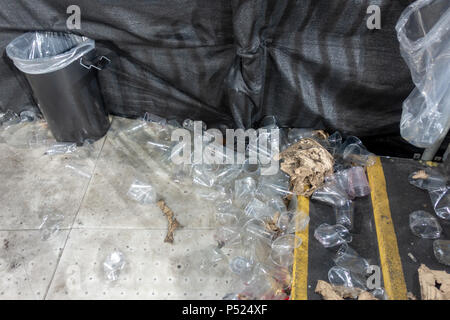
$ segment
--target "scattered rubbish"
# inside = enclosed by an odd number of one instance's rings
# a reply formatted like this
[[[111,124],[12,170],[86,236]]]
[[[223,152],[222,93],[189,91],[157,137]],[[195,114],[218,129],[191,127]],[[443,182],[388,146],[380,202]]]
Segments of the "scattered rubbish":
[[[39,228],[41,232],[41,238],[44,242],[48,240],[58,233],[62,226],[62,222],[64,221],[64,216],[60,214],[48,214],[43,217],[43,220]]]
[[[442,228],[439,223],[437,219],[429,213],[425,211],[420,210],[413,212],[409,215],[409,222],[410,228],[413,234],[419,237],[426,239],[436,239],[440,237],[442,230]]]
[[[366,275],[368,271],[369,267],[369,262],[365,259],[359,256],[360,255],[345,242],[339,249],[336,254],[333,260],[337,266],[345,268],[354,273],[362,275]]]
[[[271,258],[273,262],[277,265],[287,268],[291,267],[293,263],[294,257],[293,251],[301,245],[302,241],[300,238],[294,235],[284,235],[286,236],[279,237],[274,240],[272,244]]]
[[[103,264],[103,267],[106,279],[110,281],[117,281],[121,272],[124,268],[126,264],[126,262],[122,253],[121,252],[116,250],[109,255],[107,257]]]
[[[416,87],[404,102],[400,126],[401,136],[410,143],[420,148],[427,148],[444,138],[448,131],[450,124],[450,111],[448,99],[450,88],[448,84],[450,77],[449,63],[450,49],[450,34],[449,30],[450,22],[450,5],[448,1],[436,0],[418,0],[413,4],[407,7],[400,17],[396,26],[397,36],[400,43],[400,51],[411,72],[412,79]],[[434,13],[437,8],[439,13]]]
[[[368,181],[365,173],[364,168],[357,166],[358,167],[353,167],[349,169],[348,177],[349,181],[348,181],[350,193],[350,197],[364,197],[370,194],[370,189]]]
[[[410,251],[408,254],[408,257],[410,257],[410,259],[416,263],[419,261],[415,258],[415,257]]]
[[[73,143],[59,143],[55,144],[45,152],[45,155],[50,155],[48,156],[57,155],[74,153],[77,149],[77,144]]]
[[[426,168],[428,169],[416,171],[409,175],[408,179],[411,184],[417,187],[428,191],[435,212],[437,216],[441,218],[446,220],[450,220],[450,187],[448,184],[447,178],[442,175],[436,168]]]
[[[438,262],[445,265],[450,266],[450,240],[435,240],[433,243],[433,251],[436,258]]]
[[[431,270],[422,263],[418,270],[419,281],[420,285],[421,297],[422,300],[450,300],[450,274],[444,271]]]
[[[429,191],[430,198],[433,205],[434,210],[437,216],[441,218],[441,219],[450,220],[450,186],[434,189]]]
[[[310,138],[305,138],[290,146],[278,155],[278,160],[282,160],[281,165],[281,170],[289,175],[292,188],[292,190],[295,194],[309,197],[313,194],[315,190],[319,188],[324,184],[325,178],[333,173],[334,160],[331,154],[321,145],[316,141]]]
[[[327,204],[334,207],[344,207],[347,203],[349,199],[346,192],[339,186],[335,179],[329,178],[331,179],[327,179],[324,185],[320,187],[312,194],[311,199],[326,203]]]
[[[163,200],[161,200],[157,202],[157,204],[160,209],[168,219],[168,229],[167,234],[164,241],[165,242],[173,244],[174,238],[174,234],[175,230],[181,227],[180,223],[178,221],[174,216],[174,214],[172,210],[167,206]]]
[[[350,200],[349,200],[342,206],[336,207],[334,208],[336,219],[336,224],[339,224],[345,226],[348,230],[352,230],[354,217],[354,203]]]
[[[442,188],[446,186],[447,180],[445,177],[435,170],[428,168],[424,170],[419,170],[410,174],[408,180],[411,184],[419,188],[426,190],[431,190],[438,189]]]
[[[128,191],[128,196],[143,205],[151,204],[155,204],[157,200],[157,195],[155,190],[153,186],[135,179],[131,185]]]
[[[347,242],[352,242],[352,237],[348,229],[341,225],[330,225],[325,223],[320,225],[315,229],[314,236],[325,248],[337,246]]]
[[[364,290],[358,288],[341,286],[334,286],[323,280],[319,280],[316,285],[315,292],[321,295],[324,300],[341,300],[348,299],[369,300],[379,300],[372,294]]]
[[[329,282],[334,286],[342,286],[346,287],[365,288],[365,279],[360,275],[354,273],[347,269],[343,267],[337,266],[333,266],[328,272],[328,278]]]

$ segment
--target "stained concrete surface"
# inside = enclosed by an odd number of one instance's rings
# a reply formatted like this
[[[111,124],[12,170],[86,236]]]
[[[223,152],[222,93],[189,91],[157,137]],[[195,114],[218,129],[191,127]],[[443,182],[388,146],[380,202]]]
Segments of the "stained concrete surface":
[[[227,266],[219,263],[210,271],[200,268],[200,264],[206,259],[214,243],[213,232],[215,225],[212,204],[196,196],[205,190],[186,181],[179,183],[173,182],[183,180],[183,174],[176,177],[168,176],[165,164],[156,158],[161,154],[145,141],[156,133],[150,129],[140,130],[132,134],[123,132],[135,125],[137,121],[115,118],[107,136],[88,147],[78,148],[77,152],[50,156],[45,154],[52,143],[33,144],[31,149],[30,139],[35,133],[35,127],[14,128],[13,132],[0,132],[0,264],[0,299],[221,299],[230,289],[234,280]],[[141,205],[126,194],[134,179],[148,182],[155,186],[159,197],[163,198],[175,213],[183,228],[175,232],[175,243],[171,245],[163,242],[167,228],[167,220],[155,205]],[[105,257],[115,249],[124,253],[126,265],[117,282],[110,282],[105,279],[103,264]],[[60,230],[44,241],[43,232],[39,229],[45,215],[50,215],[61,214],[65,217],[59,226]]]

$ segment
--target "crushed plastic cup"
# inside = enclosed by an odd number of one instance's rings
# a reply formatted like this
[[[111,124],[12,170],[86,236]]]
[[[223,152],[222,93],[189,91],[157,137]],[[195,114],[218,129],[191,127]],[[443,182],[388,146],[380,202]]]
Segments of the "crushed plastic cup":
[[[214,239],[218,242],[220,246],[233,247],[234,247],[238,246],[242,244],[242,238],[241,231],[240,227],[236,226],[220,226],[215,230]]]
[[[353,288],[359,288],[364,289],[366,288],[365,281],[364,277],[360,275],[355,274],[349,270],[343,267],[337,266],[333,266],[328,272],[328,277],[329,283],[335,286],[341,286]]]
[[[425,211],[420,210],[413,212],[409,215],[409,225],[411,230],[413,234],[419,237],[426,239],[436,239],[441,236],[442,228],[437,220],[434,216],[429,213]]]
[[[345,162],[351,163],[358,166],[364,166],[362,167],[370,166],[374,165],[375,161],[375,156],[371,153],[362,145],[354,143],[347,145],[343,152],[343,158]]]
[[[231,260],[229,264],[230,269],[234,274],[238,275],[241,280],[245,283],[249,282],[252,278],[254,274],[253,272],[254,266],[254,262],[248,259],[243,257],[238,256],[231,259]]]
[[[278,226],[283,232],[285,234],[300,232],[306,229],[309,223],[310,219],[309,215],[302,211],[298,211],[296,212],[286,212],[281,214],[278,222]]]
[[[290,177],[280,170],[277,174],[273,175],[261,176],[258,183],[257,194],[262,196],[262,198],[274,195],[284,196],[290,195],[294,194],[290,191],[289,185]]]
[[[424,171],[418,171],[411,173],[408,177],[409,183],[421,189],[428,190],[433,190],[443,188],[447,185],[447,178],[442,175],[438,172],[427,167]]]
[[[445,265],[450,266],[450,240],[435,240],[433,243],[433,251],[436,258],[438,262]]]
[[[124,255],[119,251],[114,251],[109,255],[108,255],[103,264],[104,274],[105,274],[105,278],[110,281],[117,281],[121,272],[124,268],[126,264],[126,262],[124,258]]]
[[[251,219],[244,224],[243,230],[245,233],[244,237],[245,241],[244,243],[248,243],[252,241],[262,241],[271,244],[274,237],[275,233],[269,229],[264,221],[260,219]]]
[[[290,267],[293,263],[294,257],[294,250],[300,246],[302,242],[301,238],[294,235],[286,235],[279,237],[273,241],[272,246],[271,258],[274,263],[282,267],[286,268]]]
[[[203,258],[200,264],[200,269],[205,272],[208,271],[216,266],[222,261],[226,260],[227,258],[226,256],[221,249],[217,246],[211,246],[207,248],[206,247]]]
[[[193,166],[193,172],[192,170],[193,179],[193,183],[196,184],[206,187],[210,187],[214,186],[215,183],[217,178],[217,174],[220,170],[220,166],[217,164],[198,164]]]
[[[129,197],[143,205],[152,204],[156,203],[157,199],[157,195],[155,190],[153,186],[147,183],[135,179],[131,185],[129,189],[127,194]]]
[[[77,144],[75,143],[56,143],[48,149],[45,153],[45,155],[50,155],[50,156],[54,155],[69,154],[76,152],[77,148]]]
[[[261,201],[256,198],[253,198],[247,205],[245,208],[245,213],[246,217],[250,218],[264,219],[273,217],[276,212],[275,209],[274,209],[269,206],[264,202]]]
[[[352,236],[348,230],[348,229],[341,225],[330,225],[325,223],[320,225],[316,229],[314,233],[314,237],[326,248],[340,245],[344,243],[352,242]]]
[[[336,215],[336,224],[339,224],[345,226],[348,230],[352,230],[353,226],[354,214],[354,203],[350,200],[349,200],[342,206],[338,207],[334,207],[335,217]]]
[[[370,187],[363,167],[353,167],[349,169],[349,190],[353,193],[349,195],[351,196],[356,197],[364,197],[370,194]]]
[[[334,156],[342,146],[342,136],[340,132],[336,131],[328,137],[328,145],[329,145],[327,149],[330,153],[330,154]]]
[[[345,242],[339,249],[336,254],[333,260],[337,266],[348,269],[350,271],[356,274],[365,275],[367,274],[369,267],[369,262],[365,259],[359,256],[360,255]]]
[[[234,226],[238,225],[240,216],[242,215],[242,211],[236,208],[233,208],[228,211],[223,212],[217,211],[216,214],[216,221],[219,225],[223,225]]]
[[[435,212],[437,216],[441,218],[441,219],[450,220],[450,186],[446,186],[448,187],[444,187],[431,190],[428,191]]]
[[[58,233],[62,226],[62,224],[64,220],[64,216],[61,214],[55,213],[57,214],[49,214],[44,216],[41,224],[39,227],[41,234],[41,238],[43,241],[47,241]]]
[[[325,203],[334,207],[341,207],[345,205],[349,199],[347,194],[338,184],[334,179],[328,179],[323,186],[319,188],[312,194],[311,199]]]
[[[14,112],[10,110],[7,110],[6,112],[0,115],[0,126],[2,126],[2,129],[5,130],[12,126],[13,126],[21,122],[21,120],[19,116]]]
[[[247,178],[240,179],[235,181],[234,190],[234,195],[235,205],[236,205],[241,208],[245,208],[246,206],[254,196],[256,191],[257,184],[255,180],[254,179],[250,177],[245,177]]]

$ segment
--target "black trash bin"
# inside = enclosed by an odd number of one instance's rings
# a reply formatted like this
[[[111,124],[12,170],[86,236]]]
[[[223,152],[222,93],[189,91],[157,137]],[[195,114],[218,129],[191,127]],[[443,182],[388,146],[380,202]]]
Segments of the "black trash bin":
[[[29,32],[15,39],[7,47],[7,55],[11,58],[18,69],[24,73],[33,91],[33,95],[51,130],[56,140],[60,142],[71,142],[82,143],[86,140],[97,140],[104,136],[109,128],[110,124],[99,88],[96,71],[101,69],[109,60],[105,57],[96,57],[95,42],[88,38],[66,33],[46,32]]]

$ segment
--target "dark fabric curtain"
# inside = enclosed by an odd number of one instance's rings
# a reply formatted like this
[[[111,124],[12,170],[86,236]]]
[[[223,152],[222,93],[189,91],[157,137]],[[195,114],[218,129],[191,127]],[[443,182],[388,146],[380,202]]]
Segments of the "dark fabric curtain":
[[[401,12],[413,1],[405,0],[191,0],[24,0],[20,1],[0,0],[0,49],[4,58],[0,63],[0,110],[19,110],[32,102],[32,96],[26,82],[6,56],[5,47],[15,37],[29,30],[66,31],[67,7],[75,3],[81,7],[81,29],[78,33],[96,40],[99,52],[111,58],[113,62],[106,70],[99,72],[99,79],[106,106],[112,114],[134,117],[150,112],[163,117],[181,120],[187,118],[204,120],[209,126],[225,125],[244,128],[255,127],[265,115],[275,115],[282,127],[315,127],[361,137],[372,150],[381,154],[410,155],[417,150],[398,137],[402,103],[413,88],[408,68],[401,57],[394,27]],[[367,7],[374,3],[381,7],[382,30],[369,30],[366,25]]]

